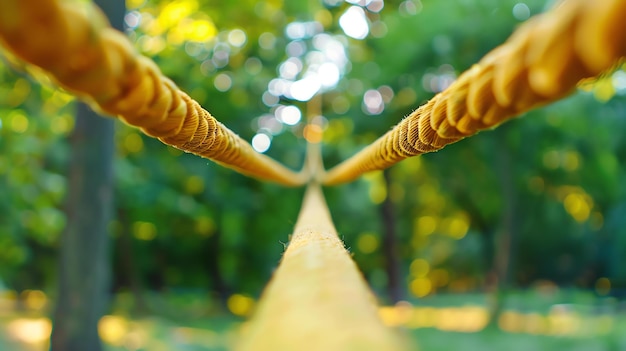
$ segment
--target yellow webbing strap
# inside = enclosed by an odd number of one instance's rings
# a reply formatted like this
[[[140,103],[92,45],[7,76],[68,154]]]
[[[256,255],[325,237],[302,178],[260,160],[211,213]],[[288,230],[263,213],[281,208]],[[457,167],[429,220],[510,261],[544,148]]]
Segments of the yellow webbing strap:
[[[0,5],[0,43],[19,58],[43,69],[62,87],[77,95],[105,114],[116,116],[131,125],[140,128],[144,133],[178,149],[211,159],[244,174],[290,186],[303,185],[308,178],[304,173],[296,173],[270,158],[256,152],[249,144],[223,125],[161,73],[157,66],[149,59],[138,54],[123,34],[111,28],[103,15],[92,4],[68,3],[52,0],[1,0]]]
[[[462,74],[452,85],[415,111],[384,135],[352,157],[329,170],[321,179],[326,186],[352,181],[367,171],[384,169],[408,157],[438,150],[450,144],[489,128],[533,108],[559,99],[572,92],[581,79],[595,76],[613,67],[618,60],[626,55],[626,0],[568,0],[547,13],[533,18],[520,26],[506,42],[489,53],[478,63]]]

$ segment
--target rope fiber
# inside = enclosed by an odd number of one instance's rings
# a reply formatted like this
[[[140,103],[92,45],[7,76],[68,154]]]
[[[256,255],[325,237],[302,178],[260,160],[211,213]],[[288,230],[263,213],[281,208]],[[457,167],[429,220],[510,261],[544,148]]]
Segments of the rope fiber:
[[[548,13],[534,17],[521,25],[505,43],[491,51],[478,63],[465,72],[449,87],[405,118],[391,130],[356,154],[328,171],[312,176],[327,186],[351,181],[368,171],[384,169],[406,158],[438,150],[447,145],[495,126],[535,107],[555,101],[571,93],[582,79],[596,76],[614,66],[626,53],[626,0],[569,0],[562,2]],[[311,177],[305,168],[298,174],[266,156],[258,153],[244,140],[227,128],[162,74],[153,61],[138,54],[123,34],[111,28],[103,15],[93,5],[55,0],[2,0],[0,4],[0,43],[24,61],[44,69],[61,86],[80,97],[105,114],[116,116],[146,134],[174,147],[209,159],[247,175],[289,186],[304,185]]]
[[[292,237],[279,265],[263,294],[252,318],[243,329],[235,351],[286,350],[310,351],[329,350],[354,351],[396,351],[413,349],[405,339],[381,322],[376,306],[376,300],[337,234],[320,186],[312,182],[307,188]],[[314,163],[317,155],[309,154]]]
[[[0,44],[14,53],[20,59],[43,69],[61,86],[86,101],[95,109],[106,115],[116,116],[128,124],[140,128],[142,132],[178,149],[210,159],[244,174],[288,186],[304,185],[308,178],[304,172],[296,173],[270,158],[257,152],[245,141],[218,121],[197,102],[183,92],[170,80],[162,75],[158,67],[149,59],[138,54],[124,34],[110,27],[104,15],[94,5],[50,0],[1,0],[0,5]]]
[[[438,150],[447,145],[497,125],[531,109],[560,99],[572,92],[581,79],[595,76],[615,66],[615,62],[626,55],[626,0],[570,0],[561,3],[549,12],[532,18],[520,26],[506,42],[489,53],[478,63],[465,72],[448,88],[417,109],[388,132],[356,154],[328,171],[322,178],[324,185],[335,185],[351,181],[369,171],[385,169],[406,158]]]

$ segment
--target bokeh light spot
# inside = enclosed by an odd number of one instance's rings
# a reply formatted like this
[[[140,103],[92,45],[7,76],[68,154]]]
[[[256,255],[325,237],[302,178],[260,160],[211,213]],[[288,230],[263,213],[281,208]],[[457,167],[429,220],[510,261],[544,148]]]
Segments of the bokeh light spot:
[[[339,19],[339,24],[342,29],[346,35],[355,39],[362,39],[366,38],[369,32],[369,27],[366,16],[364,11],[361,7],[355,6],[350,6],[346,11]]]
[[[589,218],[591,210],[591,204],[589,204],[586,198],[583,194],[575,193],[570,193],[564,198],[563,203],[565,209],[576,221],[580,222],[584,222]]]
[[[530,16],[530,10],[528,6],[524,3],[521,2],[514,5],[512,11],[513,16],[518,20],[521,21],[527,20]]]
[[[432,284],[430,280],[426,278],[415,278],[410,284],[410,289],[414,296],[419,297],[419,298],[427,296],[432,290]]]
[[[258,40],[259,44],[260,47],[266,50],[273,50],[277,40],[275,36],[275,35],[269,32],[265,32],[260,35]]]
[[[430,270],[430,264],[424,259],[419,258],[421,259],[414,259],[410,265],[410,269],[411,275],[418,278],[422,278],[427,276]]]
[[[29,126],[29,122],[27,118],[24,113],[20,110],[14,110],[9,115],[9,124],[11,129],[16,133],[22,133],[26,132]]]
[[[43,291],[39,290],[26,290],[21,293],[21,298],[24,304],[28,309],[37,311],[43,309],[47,305],[48,299],[46,295]]]
[[[243,30],[239,29],[235,29],[231,31],[230,31],[228,35],[228,42],[232,45],[236,47],[240,47],[244,45],[246,43],[247,39],[246,33]]]
[[[99,336],[105,343],[116,346],[121,346],[123,343],[126,335],[127,335],[129,327],[128,322],[125,318],[119,316],[107,315],[99,319],[98,328]]]
[[[307,142],[315,144],[321,142],[323,137],[323,129],[319,125],[313,124],[309,124],[304,127],[303,131],[303,135]]]
[[[264,133],[257,133],[252,139],[251,144],[252,146],[257,152],[262,153],[266,152],[270,148],[271,144],[271,137]]]
[[[626,95],[626,71],[622,70],[617,70],[612,76],[612,83],[615,89],[616,94],[621,95]]]
[[[542,158],[543,165],[547,168],[553,170],[557,169],[560,165],[560,157],[558,151],[554,150],[550,150],[546,152],[545,152]]]
[[[367,254],[372,253],[378,249],[379,245],[379,241],[376,235],[372,233],[364,233],[359,236],[357,243],[357,247],[362,253]]]
[[[140,25],[141,19],[141,14],[137,11],[132,11],[130,12],[129,12],[125,15],[124,20],[125,23],[128,28],[133,29]]]
[[[123,145],[126,152],[131,153],[137,153],[143,150],[144,145],[143,142],[142,138],[139,134],[135,133],[130,133],[124,138]]]
[[[17,340],[29,344],[37,344],[42,343],[49,339],[52,327],[51,321],[47,318],[38,318],[34,319],[26,318],[20,318],[9,322],[6,326],[6,331],[8,335]]]
[[[186,193],[194,195],[202,193],[204,190],[204,181],[201,177],[194,175],[189,177],[188,177],[186,181],[185,182],[185,191]]]
[[[278,120],[287,125],[291,125],[292,126],[297,124],[300,122],[302,115],[301,111],[295,106],[291,105],[289,106],[281,106],[276,110],[275,115]]]
[[[229,74],[225,73],[220,73],[215,77],[214,81],[214,85],[216,89],[222,92],[226,92],[227,91],[231,88],[233,83],[231,78]]]
[[[363,97],[363,108],[366,113],[372,115],[378,115],[383,112],[384,108],[384,102],[382,94],[377,90],[373,89],[366,91]]]
[[[299,101],[309,101],[321,88],[321,82],[319,78],[316,74],[311,74],[302,79],[295,82],[289,87],[289,94],[293,98]]]
[[[61,114],[63,115],[58,115],[52,118],[50,124],[50,130],[55,134],[64,135],[69,133],[73,129],[73,125],[74,119],[68,114]]]
[[[203,236],[208,237],[212,235],[215,231],[216,227],[215,223],[212,218],[211,218],[207,216],[201,216],[197,218],[196,219],[194,227],[195,232]]]
[[[349,111],[350,106],[350,102],[345,96],[341,95],[339,95],[332,100],[331,105],[333,112],[340,115],[344,114]]]
[[[384,1],[382,0],[370,0],[368,4],[367,2],[366,8],[370,11],[376,13],[380,12],[384,7]]]
[[[469,224],[466,218],[462,217],[454,217],[447,220],[446,224],[448,235],[455,239],[462,239],[466,235],[469,228]]]
[[[150,222],[138,221],[133,223],[132,230],[134,237],[140,240],[147,241],[153,240],[156,236],[157,232],[156,226]]]
[[[437,225],[437,221],[434,217],[430,216],[422,216],[417,218],[414,225],[416,234],[420,236],[427,236],[433,233],[436,229]]]
[[[234,315],[241,316],[246,316],[250,314],[255,305],[255,301],[251,298],[247,296],[240,294],[233,294],[228,298],[227,303],[228,308]]]
[[[406,0],[399,4],[399,11],[401,15],[406,16],[412,16],[417,14],[421,12],[423,7],[423,6],[420,0]]]
[[[252,75],[256,75],[260,73],[263,67],[261,60],[256,57],[249,57],[245,62],[244,67],[246,71],[246,72]]]
[[[340,71],[338,67],[335,63],[330,62],[326,62],[321,65],[318,70],[318,74],[320,78],[322,86],[326,88],[334,87],[338,82],[340,78]]]

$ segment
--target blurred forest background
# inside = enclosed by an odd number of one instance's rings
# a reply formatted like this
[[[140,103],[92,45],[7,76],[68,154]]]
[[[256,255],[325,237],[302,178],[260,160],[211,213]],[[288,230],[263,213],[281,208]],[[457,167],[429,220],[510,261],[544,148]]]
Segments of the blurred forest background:
[[[580,88],[572,97],[529,113],[498,128],[447,147],[442,151],[407,160],[385,172],[374,172],[353,183],[324,189],[336,226],[368,282],[382,301],[381,315],[387,324],[406,328],[426,350],[445,350],[455,345],[469,349],[542,349],[625,350],[626,224],[626,65]],[[127,35],[141,53],[152,58],[166,74],[222,122],[265,153],[298,170],[302,166],[306,141],[322,141],[325,167],[332,166],[367,145],[440,90],[505,39],[524,20],[547,9],[553,2],[536,0],[468,0],[449,2],[430,0],[237,0],[128,0],[123,20]],[[100,320],[100,335],[109,350],[205,350],[226,348],[242,318],[248,315],[278,263],[296,219],[303,191],[249,179],[204,159],[168,147],[117,121],[111,145],[113,174],[112,219],[107,225],[110,275],[105,317]],[[67,212],[66,200],[73,183],[68,181],[76,110],[75,98],[59,90],[39,73],[33,79],[8,59],[0,64],[0,349],[43,350],[50,334],[50,321],[59,289],[60,239],[72,214]],[[305,127],[306,116],[314,114],[324,128]],[[319,108],[309,101],[316,95],[322,101]],[[464,336],[443,339],[451,332]]]

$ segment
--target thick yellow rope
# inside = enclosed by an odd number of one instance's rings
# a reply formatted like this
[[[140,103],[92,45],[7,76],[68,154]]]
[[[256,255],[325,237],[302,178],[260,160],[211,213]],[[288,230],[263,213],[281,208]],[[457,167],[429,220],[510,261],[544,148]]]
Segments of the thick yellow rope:
[[[489,53],[477,64],[461,75],[455,83],[409,115],[387,133],[352,157],[329,170],[321,179],[326,186],[352,181],[367,171],[384,169],[406,158],[438,150],[450,144],[489,128],[540,105],[555,101],[572,92],[578,82],[584,78],[593,77],[613,67],[618,60],[626,55],[626,0],[570,0],[562,3],[550,12],[533,18],[522,25],[505,43]]]
[[[378,315],[374,297],[336,232],[319,185],[311,183],[307,190],[294,232],[280,265],[264,292],[258,308],[253,317],[246,325],[235,349],[241,351],[263,351],[286,350],[311,351],[328,350],[355,351],[404,350],[408,348],[394,331],[384,326]]]
[[[66,3],[53,0],[1,0],[0,5],[0,43],[19,58],[43,69],[61,86],[89,102],[91,106],[109,115],[116,116],[131,125],[140,128],[145,134],[157,138],[164,143],[194,154],[208,158],[247,175],[289,186],[303,185],[307,180],[305,174],[293,172],[267,156],[255,152],[250,145],[233,132],[228,129],[162,74],[153,62],[137,53],[123,34],[111,28],[103,15],[93,6],[81,7],[76,2]]]

